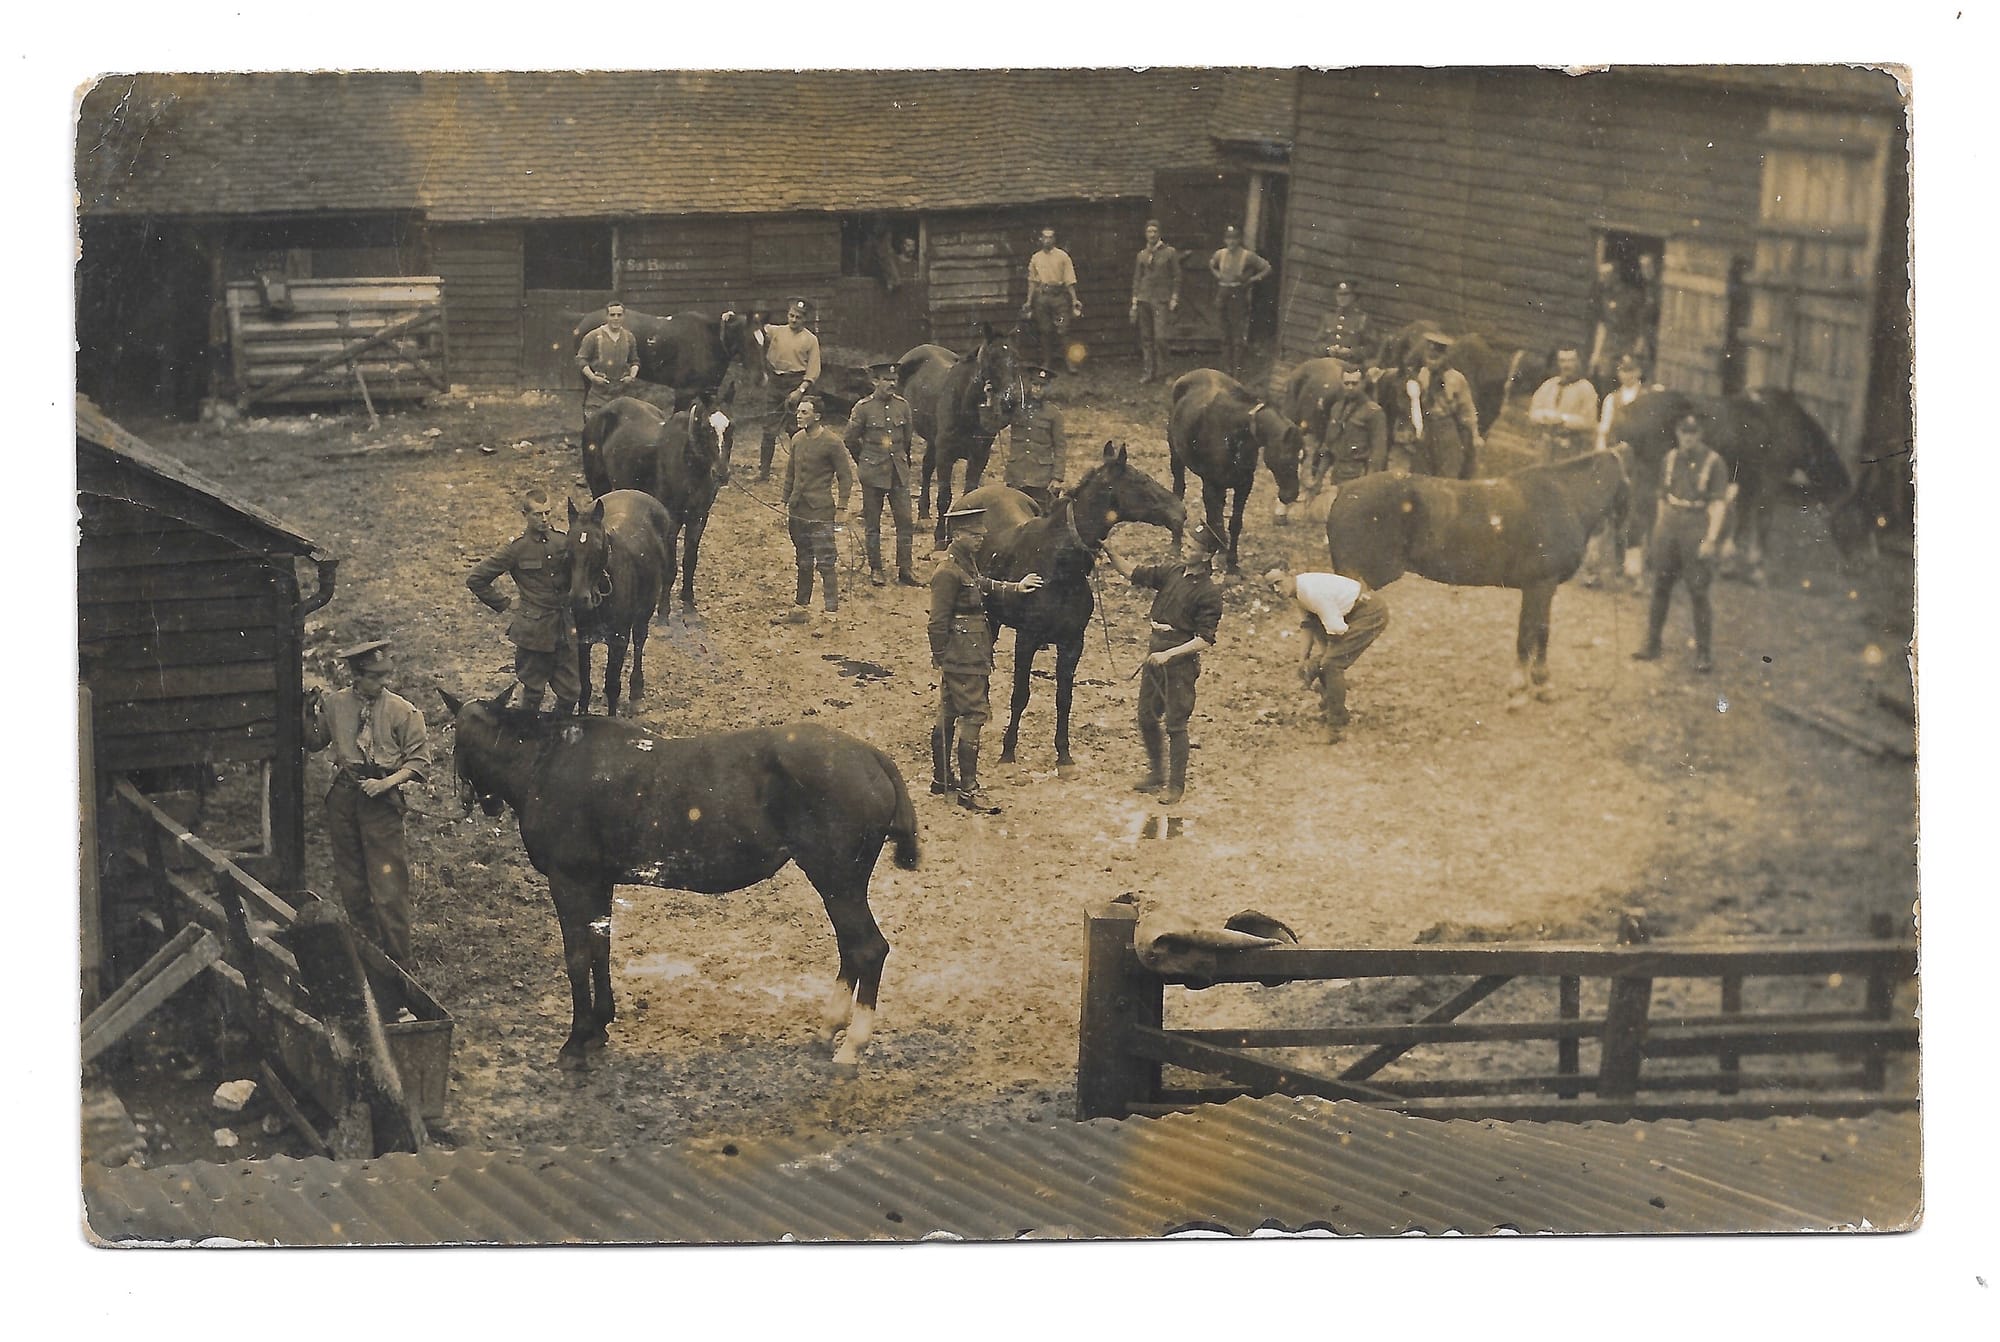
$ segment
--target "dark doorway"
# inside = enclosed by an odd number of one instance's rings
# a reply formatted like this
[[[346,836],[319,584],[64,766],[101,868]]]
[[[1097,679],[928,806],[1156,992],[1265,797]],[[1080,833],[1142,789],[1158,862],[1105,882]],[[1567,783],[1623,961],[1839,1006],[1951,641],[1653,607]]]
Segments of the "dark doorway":
[[[77,388],[107,410],[194,417],[209,388],[212,362],[221,352],[211,346],[211,316],[215,303],[208,257],[192,227],[154,220],[85,220],[80,225],[80,257],[76,270]]]
[[[605,220],[531,225],[523,228],[523,377],[528,386],[553,391],[579,390],[584,385],[574,363],[573,327],[581,315],[595,310],[614,296],[615,266],[614,226]]]

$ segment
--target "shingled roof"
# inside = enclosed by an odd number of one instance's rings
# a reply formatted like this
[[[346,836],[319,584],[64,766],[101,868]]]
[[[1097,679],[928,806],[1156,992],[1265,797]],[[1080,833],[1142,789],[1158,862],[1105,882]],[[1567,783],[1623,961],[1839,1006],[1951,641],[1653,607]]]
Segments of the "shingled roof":
[[[1126,70],[140,75],[105,78],[82,101],[77,174],[85,214],[179,216],[415,209],[441,221],[838,210],[940,209],[1051,200],[1150,196],[1155,169],[1212,166],[1209,137],[1222,71]]]

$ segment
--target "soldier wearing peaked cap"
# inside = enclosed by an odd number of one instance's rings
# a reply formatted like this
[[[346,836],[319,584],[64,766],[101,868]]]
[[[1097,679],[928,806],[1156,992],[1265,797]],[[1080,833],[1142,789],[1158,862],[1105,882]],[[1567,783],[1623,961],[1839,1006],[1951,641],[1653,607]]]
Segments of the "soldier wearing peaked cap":
[[[1358,300],[1359,284],[1350,280],[1340,280],[1335,287],[1335,306],[1325,315],[1316,339],[1316,346],[1323,355],[1359,366],[1370,339],[1369,319]]]
[[[1045,515],[1049,512],[1055,493],[1064,482],[1066,449],[1064,422],[1060,410],[1047,400],[1056,370],[1041,366],[1027,367],[1024,393],[1009,427],[1009,452],[1004,478],[1005,484],[1032,497]]]
[[[939,715],[932,734],[933,796],[956,792],[961,806],[978,813],[997,814],[999,809],[981,790],[978,780],[979,734],[988,717],[988,691],[993,662],[993,630],[985,611],[984,597],[991,592],[1033,593],[1043,585],[1040,575],[1031,573],[1018,582],[990,579],[979,570],[978,555],[986,537],[985,508],[958,508],[945,515],[953,540],[930,578],[931,606],[927,631],[933,666],[941,671]],[[956,775],[951,771],[956,736]]]
[[[351,924],[401,964],[411,956],[409,870],[404,831],[402,784],[425,781],[431,758],[423,715],[410,703],[384,687],[392,668],[386,639],[353,646],[337,654],[348,666],[353,684],[326,696],[315,688],[306,699],[303,741],[308,753],[333,748],[335,776],[324,802],[338,893]]]
[[[1112,567],[1134,585],[1157,591],[1150,613],[1151,631],[1150,650],[1139,671],[1138,725],[1149,768],[1134,789],[1141,792],[1159,792],[1164,805],[1175,805],[1184,795],[1189,753],[1188,723],[1194,706],[1201,652],[1215,646],[1222,610],[1221,593],[1210,577],[1214,557],[1223,547],[1222,541],[1205,521],[1190,529],[1181,563],[1130,567],[1106,547],[1100,550]],[[1168,772],[1162,773],[1163,744],[1167,756]]]
[[[910,497],[913,463],[911,406],[897,391],[898,366],[894,361],[880,360],[867,365],[874,384],[874,393],[854,406],[843,441],[856,462],[862,491],[863,511],[871,584],[885,586],[880,516],[885,499],[889,505],[896,530],[897,581],[900,586],[921,586],[912,571],[914,525]]]

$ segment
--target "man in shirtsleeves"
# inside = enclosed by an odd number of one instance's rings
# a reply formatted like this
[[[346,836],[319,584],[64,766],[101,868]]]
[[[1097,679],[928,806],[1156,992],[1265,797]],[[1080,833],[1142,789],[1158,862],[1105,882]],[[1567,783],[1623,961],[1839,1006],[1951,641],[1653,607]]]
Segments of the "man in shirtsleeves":
[[[1709,594],[1717,551],[1728,515],[1731,486],[1727,464],[1705,441],[1701,419],[1691,411],[1676,422],[1676,446],[1667,455],[1662,466],[1661,490],[1646,558],[1653,571],[1653,585],[1645,644],[1631,655],[1635,660],[1652,661],[1661,655],[1663,631],[1676,581],[1684,583],[1690,596],[1696,647],[1695,671],[1705,674],[1713,669],[1712,646],[1713,614]]]
[[[1557,373],[1538,387],[1530,402],[1529,419],[1540,437],[1544,463],[1553,463],[1584,453],[1592,448],[1599,410],[1595,387],[1583,377],[1583,358],[1575,347],[1564,347],[1557,352]]]
[[[1440,330],[1426,333],[1423,363],[1416,373],[1422,421],[1420,437],[1412,426],[1399,422],[1391,460],[1403,458],[1397,469],[1449,479],[1462,478],[1483,447],[1474,396],[1467,378],[1449,363],[1452,339]]]
[[[424,783],[430,763],[426,724],[420,711],[384,686],[392,668],[385,639],[348,648],[338,654],[352,673],[352,685],[327,696],[315,689],[306,698],[303,743],[308,753],[333,748],[335,777],[324,803],[338,895],[353,927],[374,941],[398,964],[407,964],[411,953],[410,879],[403,818],[406,805],[400,790],[406,782]]]
[[[1225,228],[1224,245],[1212,254],[1209,265],[1217,289],[1217,315],[1221,330],[1223,363],[1230,376],[1240,378],[1248,341],[1252,287],[1273,273],[1269,262],[1243,244],[1241,232],[1234,224]]]
[[[1149,616],[1151,626],[1150,651],[1139,672],[1138,725],[1149,769],[1134,788],[1139,792],[1159,792],[1164,805],[1178,804],[1184,794],[1189,752],[1188,725],[1194,705],[1201,653],[1215,645],[1222,611],[1221,593],[1210,578],[1213,558],[1224,546],[1205,521],[1188,532],[1186,555],[1182,563],[1129,567],[1107,547],[1100,550],[1112,567],[1134,585],[1157,590]],[[1162,774],[1162,743],[1168,757],[1168,773]]]
[[[993,628],[985,611],[984,596],[996,592],[1030,594],[1043,586],[1041,575],[1030,573],[1018,582],[990,579],[979,570],[978,556],[986,538],[985,508],[958,508],[945,514],[953,539],[930,579],[931,605],[927,629],[932,665],[941,672],[939,714],[932,733],[933,796],[957,792],[960,805],[977,813],[996,814],[1000,811],[978,785],[979,731],[988,719],[989,682],[993,666]],[[951,770],[956,736],[956,774]]]
[[[583,410],[585,420],[599,408],[626,392],[639,375],[640,368],[636,336],[625,325],[625,308],[622,302],[614,301],[606,305],[606,323],[587,332],[579,345],[575,361],[586,382]]]
[[[782,426],[793,417],[801,397],[808,393],[820,379],[822,370],[819,338],[806,326],[807,306],[803,300],[796,300],[789,305],[785,326],[766,326],[766,359],[771,378],[771,395],[776,404],[776,412],[766,421],[760,445],[759,481],[769,481],[776,441]]]
[[[1181,274],[1180,252],[1162,240],[1159,220],[1149,219],[1145,226],[1146,245],[1135,256],[1130,317],[1136,329],[1143,366],[1141,385],[1158,380],[1164,359],[1169,314],[1178,310],[1180,298]]]
[[[873,394],[855,405],[843,442],[856,463],[862,490],[864,523],[871,584],[885,586],[880,516],[885,499],[890,507],[896,532],[897,581],[900,586],[921,586],[911,571],[914,529],[909,487],[913,472],[912,421],[910,404],[896,392],[898,367],[894,361],[879,361],[867,365],[874,382]]]
[[[798,431],[791,440],[782,496],[787,512],[789,531],[795,553],[796,577],[795,609],[787,617],[791,623],[803,623],[808,617],[815,568],[819,574],[825,615],[832,616],[838,612],[836,514],[846,512],[855,482],[854,468],[845,443],[821,422],[818,397],[808,394],[799,399],[794,414]],[[838,485],[838,505],[833,494]]]
[[[1305,643],[1300,671],[1306,688],[1318,686],[1330,744],[1339,741],[1351,718],[1347,703],[1346,673],[1389,625],[1389,609],[1383,598],[1358,580],[1334,572],[1274,573],[1268,575],[1276,592],[1293,600],[1300,614]]]
[[[547,492],[537,485],[523,491],[521,507],[525,530],[474,568],[465,585],[486,607],[505,614],[513,603],[507,595],[493,590],[493,583],[504,574],[513,580],[519,602],[506,631],[515,648],[515,676],[523,688],[522,707],[537,710],[549,688],[554,688],[556,716],[572,714],[581,687],[574,624],[568,605],[569,562],[565,536],[552,528],[552,506]]]
[[[1039,338],[1042,364],[1054,367],[1060,358],[1068,368],[1067,332],[1070,321],[1082,316],[1082,305],[1077,295],[1077,275],[1070,255],[1056,245],[1056,234],[1053,228],[1043,228],[1039,235],[1039,249],[1030,256],[1027,269],[1028,291],[1021,313],[1024,318],[1032,318]]]
[[[1009,427],[1009,451],[1003,483],[1033,498],[1045,516],[1051,509],[1055,493],[1065,479],[1066,442],[1063,416],[1048,400],[1054,369],[1034,365],[1028,369],[1022,398]]]

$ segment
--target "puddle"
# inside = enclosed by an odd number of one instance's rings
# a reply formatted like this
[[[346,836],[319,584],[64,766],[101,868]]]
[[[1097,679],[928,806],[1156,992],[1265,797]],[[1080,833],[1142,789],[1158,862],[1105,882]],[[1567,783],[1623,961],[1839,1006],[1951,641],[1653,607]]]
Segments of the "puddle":
[[[1154,815],[1146,818],[1141,827],[1138,836],[1139,840],[1176,839],[1183,836],[1186,818],[1176,815],[1162,816]]]
[[[664,953],[655,953],[627,960],[622,970],[625,974],[657,977],[664,980],[670,980],[698,973],[697,967],[691,963],[675,959]]]
[[[836,664],[839,675],[865,683],[890,678],[895,674],[891,669],[874,662],[856,659],[837,654],[822,654],[822,659]]]

